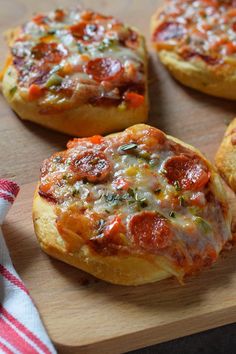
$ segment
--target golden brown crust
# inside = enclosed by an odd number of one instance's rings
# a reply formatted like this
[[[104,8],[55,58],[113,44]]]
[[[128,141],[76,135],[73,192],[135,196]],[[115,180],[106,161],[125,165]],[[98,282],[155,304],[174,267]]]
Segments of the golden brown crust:
[[[63,241],[55,225],[56,216],[53,205],[49,203],[38,194],[38,190],[36,188],[33,205],[33,219],[35,231],[36,234],[41,247],[47,254],[85,271],[101,279],[115,284],[126,285],[138,285],[146,283],[158,281],[172,276],[172,274],[165,271],[157,264],[162,262],[161,258],[152,261],[134,256],[108,256],[105,257],[91,252],[91,249],[86,245],[82,246],[78,253],[68,253]]]
[[[49,114],[41,113],[41,109],[38,104],[37,100],[30,101],[16,90],[13,95],[11,90],[18,86],[18,74],[9,57],[8,57],[4,68],[0,77],[2,81],[2,92],[10,106],[17,114],[21,119],[31,121],[51,129],[75,136],[83,137],[98,134],[106,134],[124,129],[131,125],[145,122],[148,118],[148,112],[149,108],[147,75],[145,77],[145,90],[144,103],[138,107],[134,108],[129,108],[124,110],[119,107],[113,106],[96,106],[89,104],[83,104],[79,105],[75,108]],[[4,33],[9,46],[13,43],[19,32],[20,28],[14,28]],[[144,69],[146,73],[148,63],[146,46],[144,37],[140,34],[144,56]]]
[[[62,238],[59,233],[55,223],[57,216],[55,210],[54,204],[41,197],[38,193],[38,186],[34,197],[33,208],[33,219],[35,231],[41,247],[46,253],[56,258],[94,275],[99,278],[115,284],[128,285],[138,285],[156,281],[173,276],[174,275],[181,281],[184,275],[184,271],[169,263],[166,257],[155,255],[145,256],[139,255],[119,255],[121,254],[106,256],[95,252],[86,244],[81,247],[79,251],[69,252]],[[224,189],[222,185],[221,180],[214,168],[198,150],[171,136],[167,136],[167,138],[193,151],[205,161],[211,173],[211,179],[212,189],[218,200],[224,204],[227,203]],[[133,132],[149,128],[146,125],[140,124],[130,128]],[[230,228],[231,220],[231,215],[227,214],[227,223]],[[118,136],[118,134],[112,134],[112,136]]]
[[[223,140],[217,153],[216,156],[215,161],[216,159],[216,165],[219,171],[223,177],[232,189],[236,192],[236,118],[235,118],[228,127],[225,133]]]
[[[213,96],[221,97],[232,100],[236,100],[236,64],[235,60],[230,61],[230,57],[227,64],[221,64],[219,68],[214,68],[201,60],[196,60],[192,61],[188,60],[184,60],[181,56],[176,53],[175,46],[164,42],[160,44],[153,41],[153,47],[157,52],[161,61],[171,73],[175,79],[182,83],[182,84],[195,89]],[[151,22],[151,34],[154,35],[156,28],[160,25],[159,14],[163,11],[164,7],[163,5],[153,16]]]

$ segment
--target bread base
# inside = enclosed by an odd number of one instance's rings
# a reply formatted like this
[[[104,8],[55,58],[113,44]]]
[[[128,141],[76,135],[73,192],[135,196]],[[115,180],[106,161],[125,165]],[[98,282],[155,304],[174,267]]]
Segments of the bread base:
[[[236,192],[236,145],[233,145],[231,141],[231,137],[232,137],[231,133],[233,129],[236,129],[236,118],[235,118],[228,127],[225,133],[223,140],[215,157],[216,165],[219,171],[222,176],[226,181],[231,188]]]
[[[196,57],[191,60],[185,60],[175,52],[175,46],[173,45],[155,43],[153,40],[153,46],[156,50],[159,56],[160,60],[170,72],[174,78],[184,85],[210,95],[224,98],[232,100],[236,100],[236,61],[231,63],[224,64],[217,67],[213,66],[209,67],[204,61]],[[151,25],[151,34],[155,33],[156,28],[160,25],[161,21],[157,18],[163,9],[162,6],[152,18]]]

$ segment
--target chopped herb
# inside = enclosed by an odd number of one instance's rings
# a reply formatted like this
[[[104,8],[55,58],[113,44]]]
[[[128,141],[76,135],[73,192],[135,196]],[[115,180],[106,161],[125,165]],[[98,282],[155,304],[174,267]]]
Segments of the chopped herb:
[[[82,44],[83,43],[78,42],[77,45],[78,50],[80,54],[81,54],[88,50],[87,47]]]
[[[146,198],[143,198],[138,200],[138,205],[142,208],[144,208],[148,206],[148,203]]]
[[[154,193],[159,194],[161,193],[161,189],[159,188],[160,189],[156,189],[154,192]]]
[[[169,214],[170,217],[175,218],[176,218],[176,216],[175,212],[171,211]]]
[[[119,147],[119,150],[124,151],[128,151],[134,149],[136,149],[138,145],[135,143],[131,143],[129,144],[125,144]]]
[[[17,90],[17,86],[12,87],[9,91],[9,93],[12,97],[16,92]]]
[[[178,198],[181,206],[183,207],[187,206],[187,204],[184,197],[182,196],[181,196]]]
[[[206,234],[212,231],[211,225],[205,220],[202,218],[198,216],[195,216],[194,218],[194,222],[199,226],[202,232]]]
[[[85,35],[84,34],[83,39],[85,41],[87,41],[91,38],[89,36]]]
[[[181,189],[179,182],[177,180],[174,182],[174,186],[176,191],[180,191]]]
[[[127,191],[127,193],[128,193],[130,197],[135,198],[135,194],[133,189],[131,188],[130,187]]]
[[[117,41],[114,39],[106,38],[102,41],[101,45],[100,43],[97,49],[100,51],[105,51],[105,50],[110,48],[116,44],[117,44]]]
[[[156,161],[152,159],[152,160],[149,161],[149,165],[152,167],[156,166]],[[163,173],[163,172],[162,171],[162,173]]]
[[[75,186],[72,191],[72,196],[74,196],[74,197],[80,194],[79,188],[78,190]]]
[[[56,30],[50,29],[52,30],[48,30],[47,34],[48,32],[48,35],[54,35],[56,32]]]
[[[61,156],[58,156],[54,157],[52,161],[54,162],[58,162],[56,163],[61,162],[62,162],[62,157]]]
[[[109,203],[116,204],[123,200],[123,197],[114,193],[109,193],[104,195],[105,201]]]

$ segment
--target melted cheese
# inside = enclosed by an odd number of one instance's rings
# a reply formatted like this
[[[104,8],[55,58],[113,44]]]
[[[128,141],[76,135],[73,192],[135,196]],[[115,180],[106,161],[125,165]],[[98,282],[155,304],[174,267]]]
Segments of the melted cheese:
[[[171,0],[167,2],[165,7],[158,17],[158,26],[153,34],[153,41],[157,43],[160,48],[166,48],[165,44],[169,44],[172,49],[174,47],[178,54],[188,60],[193,60],[200,65],[201,59],[210,66],[214,66],[231,61],[236,61],[236,24],[235,26],[236,14],[235,9],[233,6],[233,1],[218,1],[212,0],[208,1],[200,0],[191,0],[187,1],[175,0]]]
[[[145,95],[145,77],[146,73],[145,62],[145,51],[142,37],[134,30],[122,24],[112,17],[104,17],[93,12],[90,20],[83,20],[87,12],[77,10],[65,11],[63,19],[59,21],[55,20],[57,12],[52,12],[39,19],[34,19],[23,26],[21,31],[11,47],[14,61],[19,73],[19,87],[20,93],[34,83],[42,87],[42,95],[38,99],[39,105],[47,107],[51,103],[60,106],[61,96],[72,104],[71,108],[80,102],[80,91],[81,85],[86,85],[86,96],[81,100],[94,104],[107,104],[104,98],[110,100],[111,104],[116,105],[125,104],[125,92],[130,90],[141,95]],[[117,77],[109,79],[109,84],[104,87],[102,78],[99,83],[91,74],[87,73],[86,68],[87,62],[99,59],[114,59],[114,66],[119,61],[122,71]],[[35,47],[41,44],[46,45],[55,44],[57,49],[48,49],[43,47],[35,55]],[[73,26],[78,26],[86,24],[83,35],[79,36],[73,30]],[[54,50],[57,52],[54,59],[49,59]],[[107,68],[107,75],[111,75],[110,68]],[[74,91],[78,92],[76,100],[74,96]],[[92,86],[98,87],[95,91]],[[107,79],[104,77],[105,85]],[[54,99],[51,101],[52,93]]]
[[[152,249],[152,253],[163,255],[175,263],[181,262],[176,259],[175,249],[180,249],[187,265],[188,270],[195,267],[196,259],[200,259],[203,263],[208,261],[212,251],[217,255],[231,236],[221,204],[214,194],[214,189],[211,181],[198,190],[183,190],[168,182],[164,167],[166,162],[174,156],[186,153],[186,149],[177,144],[170,143],[167,139],[161,145],[154,139],[147,139],[140,144],[135,134],[122,133],[118,138],[107,138],[100,144],[94,144],[85,139],[80,140],[73,147],[64,153],[63,162],[59,163],[55,156],[47,162],[46,174],[41,179],[42,186],[50,181],[54,181],[49,192],[57,201],[59,210],[63,214],[73,205],[87,215],[104,224],[115,216],[119,216],[126,230],[126,238],[131,252],[143,252],[132,243],[129,227],[129,223],[133,216],[147,212],[154,212],[163,217],[168,223],[173,234],[172,246],[166,249]],[[81,156],[88,151],[105,154],[111,166],[109,177],[106,181],[99,183],[90,183],[83,179],[75,178],[75,174],[71,169],[72,162],[77,156]],[[102,229],[94,227],[93,239],[104,237]],[[121,151],[121,146],[131,142],[135,142],[135,148],[125,151]],[[60,183],[55,183],[55,176],[59,178]],[[143,131],[144,136],[149,133]],[[196,156],[192,152],[192,159]]]

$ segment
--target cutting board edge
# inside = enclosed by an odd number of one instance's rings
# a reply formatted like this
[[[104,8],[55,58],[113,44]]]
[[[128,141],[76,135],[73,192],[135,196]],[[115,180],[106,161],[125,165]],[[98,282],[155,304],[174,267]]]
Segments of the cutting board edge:
[[[112,338],[110,338],[95,342],[85,343],[80,346],[72,346],[61,343],[51,338],[59,353],[75,354],[97,354],[99,351],[104,354],[110,354],[112,349],[112,354],[122,354],[122,353],[161,343],[171,340],[198,333],[211,329],[212,329],[236,322],[236,302],[235,306],[231,306],[195,317],[191,317],[163,325],[161,325],[126,334]],[[203,319],[207,320],[205,325],[202,324]],[[225,320],[226,310],[227,312],[227,320]],[[189,327],[186,331],[186,327],[189,323]],[[169,335],[174,332],[175,331],[175,335]],[[218,315],[217,322],[215,316]],[[230,320],[228,314],[230,311]],[[184,326],[181,326],[182,322]],[[179,331],[176,331],[177,327]],[[123,345],[120,345],[121,341]],[[158,337],[156,336],[158,332]]]

